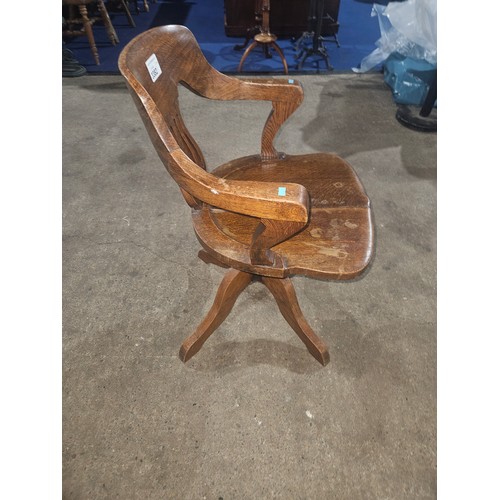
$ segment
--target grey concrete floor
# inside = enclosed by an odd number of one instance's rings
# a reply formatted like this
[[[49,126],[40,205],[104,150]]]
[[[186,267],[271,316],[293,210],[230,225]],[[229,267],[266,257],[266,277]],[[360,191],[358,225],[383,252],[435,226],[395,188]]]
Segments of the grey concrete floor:
[[[361,280],[337,283],[294,277],[299,302],[310,324],[329,346],[332,362],[324,368],[313,359],[280,314],[272,297],[262,285],[254,284],[243,292],[227,320],[187,365],[178,360],[178,350],[183,339],[193,331],[210,306],[225,271],[197,259],[199,245],[191,228],[190,211],[156,155],[120,76],[90,76],[63,80],[63,493],[64,499],[268,499],[419,499],[436,497],[436,136],[407,130],[395,120],[396,106],[380,75],[302,75],[306,97],[302,106],[285,125],[277,140],[278,149],[291,153],[330,151],[340,154],[354,166],[371,198],[376,226],[376,253],[373,263]],[[269,108],[266,103],[205,101],[182,90],[181,102],[189,128],[201,145],[210,168],[235,157],[258,152],[260,132]]]

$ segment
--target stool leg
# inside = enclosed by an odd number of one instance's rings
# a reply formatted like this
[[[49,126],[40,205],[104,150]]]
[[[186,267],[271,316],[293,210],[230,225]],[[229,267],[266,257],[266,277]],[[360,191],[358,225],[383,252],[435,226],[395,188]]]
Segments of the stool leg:
[[[254,40],[251,44],[245,51],[240,61],[237,72],[241,72],[243,65],[243,64],[245,60],[248,56],[251,51],[259,44]]]
[[[119,41],[118,37],[110,19],[109,15],[105,6],[103,0],[98,0],[97,5],[98,3],[98,9],[101,15],[109,39],[113,45],[116,45]]]
[[[86,7],[83,3],[82,5],[79,5],[79,9],[80,15],[82,19],[84,29],[89,42],[90,47],[95,61],[97,65],[100,65],[100,62],[97,48],[95,42],[92,26],[92,22],[90,21]]]
[[[285,72],[285,74],[288,74],[288,68],[286,60],[282,51],[278,45],[274,42],[271,42],[271,44],[275,50],[276,50],[280,57],[284,66]]]
[[[130,12],[128,4],[128,0],[121,0],[121,3],[125,12],[127,18],[131,27],[136,27],[135,21],[133,19]]]

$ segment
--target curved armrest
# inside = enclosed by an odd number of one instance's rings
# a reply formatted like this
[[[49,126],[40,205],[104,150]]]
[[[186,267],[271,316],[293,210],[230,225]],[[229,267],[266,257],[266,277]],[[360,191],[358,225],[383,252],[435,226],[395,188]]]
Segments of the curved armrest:
[[[275,136],[282,125],[301,104],[304,97],[302,85],[296,79],[259,79],[239,78],[223,75],[211,67],[200,77],[193,76],[191,81],[184,83],[196,93],[207,98],[217,100],[257,100],[272,101],[273,107],[264,127],[261,143],[261,158],[266,159],[278,159],[278,154],[273,144]]]
[[[308,221],[309,215],[309,196],[305,187],[299,184],[256,181],[243,181],[222,179],[201,169],[179,148],[170,153],[174,160],[183,165],[183,174],[176,175],[176,179],[182,189],[186,191],[196,198],[212,206],[226,210],[258,218],[279,221],[299,222],[305,225]]]
[[[182,82],[187,86],[195,93],[209,99],[218,100],[263,100],[279,102],[290,101],[296,101],[302,102],[304,93],[301,83],[294,79],[288,79],[280,78],[272,79],[242,78],[226,75],[221,73],[210,66],[204,68],[205,71],[195,75],[191,74]]]
[[[252,238],[252,242],[249,249],[252,264],[277,267],[283,267],[282,259],[271,250],[272,247],[296,234],[306,226],[309,220],[310,201],[307,189],[300,184],[253,181],[228,180],[217,177],[200,168],[180,149],[176,149],[170,153],[173,160],[183,166],[181,176],[177,172],[176,180],[181,188],[195,198],[217,208],[250,216],[261,219],[259,224]]]

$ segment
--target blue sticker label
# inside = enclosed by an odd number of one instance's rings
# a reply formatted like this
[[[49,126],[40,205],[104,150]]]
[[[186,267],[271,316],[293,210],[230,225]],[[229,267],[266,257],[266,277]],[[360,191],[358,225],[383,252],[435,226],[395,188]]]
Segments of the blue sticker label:
[[[278,190],[278,195],[281,196],[285,196],[286,194],[286,187],[279,187]]]
[[[294,80],[293,79],[289,79],[288,82],[289,84],[293,84],[294,82]]]

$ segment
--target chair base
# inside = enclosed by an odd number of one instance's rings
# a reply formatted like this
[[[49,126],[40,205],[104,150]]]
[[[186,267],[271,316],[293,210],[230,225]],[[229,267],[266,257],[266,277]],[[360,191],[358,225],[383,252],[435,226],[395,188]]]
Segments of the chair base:
[[[268,288],[274,297],[283,316],[305,345],[314,358],[324,366],[329,363],[330,357],[327,347],[320,337],[315,334],[304,317],[299,305],[293,284],[290,278],[279,278],[263,277],[234,269],[230,269],[222,280],[211,308],[206,316],[192,335],[185,339],[180,349],[179,356],[182,361],[186,362],[201,349],[204,343],[215,330],[219,327],[229,314],[242,291],[254,280],[259,280]],[[214,263],[226,267],[202,250],[199,255],[202,260],[207,263]]]
[[[280,47],[276,42],[277,37],[272,34],[258,33],[260,34],[255,35],[254,40],[251,44],[245,51],[241,59],[237,70],[239,73],[242,71],[244,62],[252,50],[259,45],[262,45],[264,48],[265,54],[267,58],[271,57],[269,50],[270,46],[277,52],[281,60],[284,67],[284,73],[288,75],[288,67],[286,59]]]

